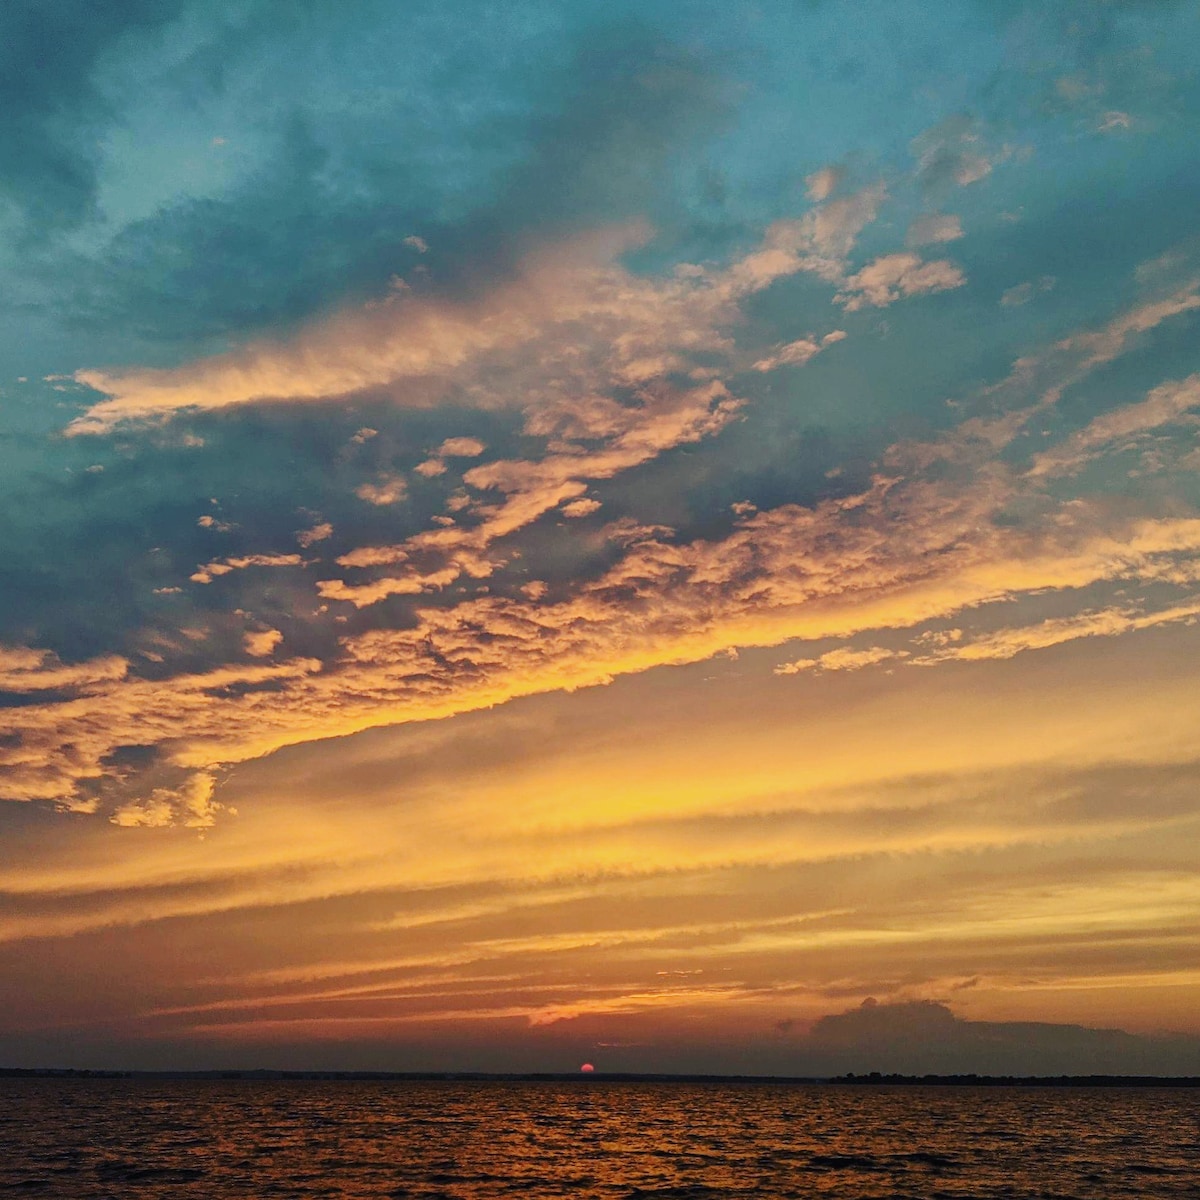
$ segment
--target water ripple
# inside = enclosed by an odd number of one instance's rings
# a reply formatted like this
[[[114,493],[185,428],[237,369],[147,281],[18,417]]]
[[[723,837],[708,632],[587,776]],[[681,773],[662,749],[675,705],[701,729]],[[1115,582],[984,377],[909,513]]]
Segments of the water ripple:
[[[1200,1196],[1200,1095],[1165,1089],[1006,1089],[587,1083],[194,1080],[9,1079],[0,1081],[0,1195],[50,1197],[56,1200],[243,1200],[247,1197],[342,1197],[348,1200],[483,1200],[487,1197],[595,1200],[1021,1200],[1173,1200]]]

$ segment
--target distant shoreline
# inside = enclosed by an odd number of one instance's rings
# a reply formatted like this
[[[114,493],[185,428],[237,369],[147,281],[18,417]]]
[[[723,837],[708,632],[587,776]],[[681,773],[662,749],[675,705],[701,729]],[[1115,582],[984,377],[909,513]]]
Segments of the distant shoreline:
[[[586,1086],[599,1083],[726,1084],[780,1086],[904,1086],[1200,1088],[1200,1076],[1061,1075],[1053,1076],[1007,1076],[964,1074],[942,1075],[854,1074],[826,1077],[608,1072],[581,1073],[523,1072],[428,1072],[344,1071],[249,1069],[245,1070],[113,1070],[66,1068],[0,1068],[0,1079],[17,1079],[195,1081],[298,1081],[542,1083],[568,1083]]]

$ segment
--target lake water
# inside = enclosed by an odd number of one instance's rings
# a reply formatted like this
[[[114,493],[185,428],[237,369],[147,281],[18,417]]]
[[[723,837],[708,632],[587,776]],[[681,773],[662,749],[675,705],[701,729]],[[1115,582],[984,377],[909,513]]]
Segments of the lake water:
[[[345,1198],[616,1197],[703,1200],[732,1197],[1034,1198],[1200,1197],[1200,1091],[1157,1089],[889,1087],[702,1084],[453,1082],[61,1080],[0,1080],[0,1195],[221,1200],[316,1196]]]

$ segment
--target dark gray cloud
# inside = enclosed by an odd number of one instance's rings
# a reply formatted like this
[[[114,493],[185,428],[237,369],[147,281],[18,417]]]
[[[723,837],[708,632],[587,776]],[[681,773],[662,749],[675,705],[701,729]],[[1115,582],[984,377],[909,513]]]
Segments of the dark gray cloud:
[[[946,1003],[928,1000],[883,1004],[869,999],[856,1008],[821,1018],[797,1046],[800,1057],[824,1073],[856,1072],[1021,1075],[1098,1074],[1139,1075],[1184,1075],[1200,1073],[1200,1036],[1150,1036],[1068,1023],[970,1021],[957,1016]]]
[[[369,99],[382,82],[346,79],[346,112],[322,112],[282,85],[261,131],[271,151],[247,177],[219,196],[181,197],[121,230],[97,255],[60,259],[54,268],[71,291],[64,315],[77,328],[106,328],[142,339],[202,346],[267,328],[279,329],[355,296],[379,295],[398,276],[418,287],[453,288],[505,269],[528,242],[600,220],[613,221],[672,206],[668,166],[718,122],[723,99],[717,78],[696,56],[680,51],[646,28],[620,21],[566,35],[568,48],[542,61],[536,74],[481,60],[445,85],[467,115],[453,128],[408,104],[382,110]],[[361,40],[380,36],[364,26],[354,34]],[[408,238],[420,238],[430,249],[426,255]],[[501,86],[509,94],[503,102],[490,91]]]

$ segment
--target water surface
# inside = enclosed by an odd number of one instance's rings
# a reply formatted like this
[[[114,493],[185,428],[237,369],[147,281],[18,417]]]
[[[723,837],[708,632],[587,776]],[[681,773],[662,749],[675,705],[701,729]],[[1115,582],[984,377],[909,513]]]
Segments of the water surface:
[[[505,1196],[700,1200],[821,1197],[939,1200],[943,1198],[1034,1197],[1067,1200],[1200,1196],[1200,1092],[1171,1089],[890,1087],[724,1084],[571,1083],[13,1079],[0,1081],[0,1194],[63,1198],[250,1200],[257,1197],[436,1198],[459,1200]]]

